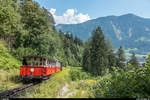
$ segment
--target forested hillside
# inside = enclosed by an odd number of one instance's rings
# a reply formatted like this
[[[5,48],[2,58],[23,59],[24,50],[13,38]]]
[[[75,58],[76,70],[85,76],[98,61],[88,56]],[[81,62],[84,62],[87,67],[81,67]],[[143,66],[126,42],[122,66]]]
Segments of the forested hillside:
[[[131,56],[132,52],[139,54],[140,55],[135,55],[139,58],[137,59],[143,62],[144,60],[142,56],[147,54],[150,50],[149,45],[150,47],[150,40],[149,42],[150,34],[150,20],[149,18],[145,18],[129,13],[130,14],[126,14],[119,16],[111,16],[101,17],[87,21],[82,23],[74,24],[60,24],[56,26],[57,31],[58,30],[62,30],[64,32],[69,32],[83,40],[85,41],[89,40],[87,39],[92,36],[92,32],[95,28],[99,26],[101,27],[105,37],[111,40],[114,47],[117,49],[121,46],[123,46],[126,51],[125,50],[127,57]]]
[[[0,0],[0,39],[5,41],[7,43],[9,51],[12,55],[21,60],[22,56],[27,55],[40,55],[47,56],[53,59],[55,58],[59,60],[63,63],[64,66],[69,65],[74,65],[80,66],[81,64],[81,57],[83,49],[83,45],[82,41],[78,38],[73,37],[71,34],[57,33],[54,26],[55,21],[52,15],[48,10],[44,8],[40,8],[39,4],[31,0]]]

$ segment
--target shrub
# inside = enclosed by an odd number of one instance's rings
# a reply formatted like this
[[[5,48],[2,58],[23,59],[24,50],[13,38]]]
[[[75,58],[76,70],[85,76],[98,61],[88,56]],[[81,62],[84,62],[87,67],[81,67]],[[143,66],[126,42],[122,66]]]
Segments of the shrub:
[[[113,68],[114,71],[112,72],[110,77],[100,78],[96,85],[93,87],[95,96],[98,97],[107,97],[114,98],[118,97],[137,98],[146,98],[150,97],[150,92],[149,88],[150,80],[150,67],[145,67],[137,68],[139,67],[134,67],[129,64],[130,65],[127,65],[125,70],[121,68]]]
[[[82,72],[80,68],[79,67],[75,68],[77,67],[73,67],[70,69],[70,73],[72,81],[81,80],[90,79],[91,78],[91,74],[86,72]]]

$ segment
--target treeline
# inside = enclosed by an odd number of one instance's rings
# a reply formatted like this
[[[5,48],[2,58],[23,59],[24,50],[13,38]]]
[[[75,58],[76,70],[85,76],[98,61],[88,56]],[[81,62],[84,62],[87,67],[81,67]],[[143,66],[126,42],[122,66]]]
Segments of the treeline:
[[[47,56],[50,58],[54,59],[54,57],[61,61],[62,62],[64,66],[70,65],[74,65],[79,66],[81,65],[83,47],[83,43],[78,37],[74,37],[70,34],[64,34],[63,32],[59,33],[57,33],[54,25],[55,23],[54,19],[52,15],[48,10],[44,8],[40,8],[39,4],[38,3],[31,0],[0,0],[0,39],[4,41],[8,44],[9,51],[12,55],[21,60],[22,56],[27,55],[38,55]]]
[[[120,47],[116,53],[115,54],[114,49],[112,45],[110,40],[105,39],[105,38],[102,31],[100,27],[99,27],[95,29],[92,34],[92,37],[86,42],[85,47],[83,54],[83,63],[82,61],[83,70],[90,72],[94,75],[98,76],[99,75],[103,75],[105,74],[107,69],[110,69],[108,70],[112,71],[112,67],[117,67],[124,68],[125,70],[125,65],[128,63],[130,63],[135,66],[138,66],[138,62],[136,58],[134,53],[133,53],[130,61],[126,62],[126,59],[124,51],[121,45]]]

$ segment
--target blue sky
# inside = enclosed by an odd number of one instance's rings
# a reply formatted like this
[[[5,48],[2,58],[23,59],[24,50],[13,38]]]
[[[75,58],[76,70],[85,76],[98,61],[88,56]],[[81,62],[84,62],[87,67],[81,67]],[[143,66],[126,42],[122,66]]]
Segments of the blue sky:
[[[108,16],[111,15],[115,15],[117,16],[129,13],[132,13],[142,17],[149,18],[150,18],[150,0],[33,0],[36,1],[43,7],[43,6],[48,9],[52,9],[51,8],[55,9],[54,13],[57,18],[64,15],[66,11],[67,14],[67,10],[70,9],[74,10],[74,12],[73,16],[77,16],[80,12],[82,15],[86,15],[84,19],[94,19],[100,17]],[[80,17],[78,16],[78,18],[82,18]],[[78,22],[80,22],[79,20]],[[69,11],[68,12],[69,14]],[[72,18],[73,20],[73,17]]]

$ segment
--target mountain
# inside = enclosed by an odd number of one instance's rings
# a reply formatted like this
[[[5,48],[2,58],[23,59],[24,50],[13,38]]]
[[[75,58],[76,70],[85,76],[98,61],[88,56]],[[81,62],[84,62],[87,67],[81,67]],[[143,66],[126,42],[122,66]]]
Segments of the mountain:
[[[117,48],[122,45],[126,50],[126,52],[130,53],[134,51],[136,53],[142,55],[144,55],[150,52],[150,19],[137,16],[133,14],[124,14],[126,15],[116,16],[110,16],[102,17],[77,24],[60,24],[56,26],[57,31],[60,30],[61,30],[64,32],[69,32],[73,34],[74,36],[78,36],[80,38],[84,41],[87,41],[90,36],[91,36],[92,32],[95,28],[99,26],[101,27],[104,34],[107,39],[111,40],[114,47]]]

